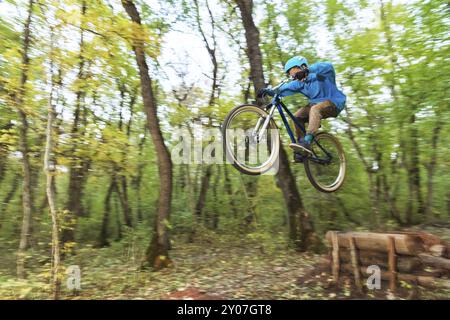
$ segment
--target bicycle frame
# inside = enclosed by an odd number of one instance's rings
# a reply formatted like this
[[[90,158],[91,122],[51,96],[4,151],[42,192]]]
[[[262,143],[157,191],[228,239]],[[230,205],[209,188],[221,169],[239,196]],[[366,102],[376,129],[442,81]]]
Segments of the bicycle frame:
[[[305,134],[306,134],[305,128],[296,117],[295,117],[281,100],[278,93],[273,97],[272,103],[267,104],[265,108],[269,115],[265,120],[263,125],[260,129],[262,118],[259,119],[254,129],[253,133],[257,135],[258,140],[260,140],[273,116],[275,109],[277,109],[282,119],[284,125],[288,133],[292,143],[297,143],[297,140],[288,121],[284,112],[289,116],[297,127]],[[323,164],[327,164],[331,162],[333,156],[322,146],[314,137],[313,142],[327,155],[327,159],[319,158],[316,153],[312,149],[312,155],[310,158],[312,161]]]

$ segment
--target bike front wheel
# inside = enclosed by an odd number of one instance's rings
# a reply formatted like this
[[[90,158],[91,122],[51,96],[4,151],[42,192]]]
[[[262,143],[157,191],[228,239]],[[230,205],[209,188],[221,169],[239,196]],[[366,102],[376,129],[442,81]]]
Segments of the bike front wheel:
[[[231,110],[223,122],[222,131],[224,148],[226,155],[227,162],[232,164],[238,170],[243,173],[250,175],[260,175],[274,168],[278,160],[279,146],[279,136],[278,129],[272,118],[264,130],[264,123],[269,115],[266,111],[255,105],[247,104],[238,106]]]
[[[342,146],[338,139],[329,133],[321,132],[315,138],[316,142],[311,145],[313,155],[309,157],[304,163],[307,176],[313,186],[319,191],[329,193],[337,191],[343,184],[346,176],[346,161],[344,151]]]

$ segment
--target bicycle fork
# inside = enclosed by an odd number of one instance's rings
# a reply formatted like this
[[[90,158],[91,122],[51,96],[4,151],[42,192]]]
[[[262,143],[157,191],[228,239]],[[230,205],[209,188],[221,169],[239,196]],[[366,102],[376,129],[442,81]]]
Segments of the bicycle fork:
[[[276,109],[276,105],[273,105],[270,109],[269,114],[265,119],[261,129],[260,128],[262,121],[263,123],[263,118],[261,117],[259,118],[255,127],[252,132],[252,137],[256,139],[258,144],[262,139],[265,131],[269,123],[273,116],[274,110]]]

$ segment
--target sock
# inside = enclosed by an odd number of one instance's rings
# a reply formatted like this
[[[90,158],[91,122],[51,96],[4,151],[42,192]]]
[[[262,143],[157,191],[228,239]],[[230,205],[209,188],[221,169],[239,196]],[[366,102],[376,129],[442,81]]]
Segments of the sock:
[[[311,134],[306,134],[304,138],[304,141],[308,142],[306,143],[311,143],[313,139],[313,135]]]

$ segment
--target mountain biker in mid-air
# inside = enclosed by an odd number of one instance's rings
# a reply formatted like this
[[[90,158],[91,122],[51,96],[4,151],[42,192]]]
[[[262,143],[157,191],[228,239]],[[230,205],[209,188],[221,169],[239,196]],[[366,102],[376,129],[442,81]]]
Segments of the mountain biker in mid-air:
[[[329,62],[318,62],[309,66],[306,58],[299,56],[295,56],[287,61],[283,70],[294,80],[284,84],[277,90],[281,97],[300,93],[307,97],[310,103],[298,110],[295,115],[303,125],[308,121],[308,127],[304,136],[302,130],[295,125],[298,142],[289,145],[294,151],[294,162],[303,162],[303,158],[307,153],[311,153],[310,146],[318,129],[319,129],[321,120],[330,117],[337,117],[340,112],[344,109],[346,101],[346,97],[341,90],[338,89],[335,82],[335,71],[333,65]],[[258,97],[263,97],[267,95],[274,96],[275,92],[269,88],[263,88],[258,91]]]

